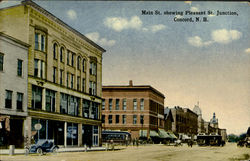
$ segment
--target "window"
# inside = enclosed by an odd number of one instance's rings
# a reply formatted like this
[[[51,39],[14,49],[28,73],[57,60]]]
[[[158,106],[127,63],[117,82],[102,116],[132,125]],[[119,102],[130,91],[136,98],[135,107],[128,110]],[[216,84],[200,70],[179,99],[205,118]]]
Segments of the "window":
[[[17,92],[17,103],[16,101],[17,110],[22,110],[23,108],[23,93],[21,93]]]
[[[60,113],[67,114],[74,116],[78,116],[79,110],[79,103],[80,99],[77,97],[76,97],[62,93],[61,92]]]
[[[133,124],[137,124],[137,115],[133,115]]]
[[[69,63],[70,51],[68,49],[67,54],[67,65],[69,65]]]
[[[6,90],[5,104],[5,108],[12,108],[12,91]]]
[[[116,124],[119,124],[119,115],[116,115]]]
[[[32,108],[35,109],[42,109],[42,88],[37,86],[34,86],[33,84],[32,89]]]
[[[140,101],[140,110],[144,110],[144,100],[143,97]]]
[[[88,118],[89,118],[89,111],[90,105],[90,101],[84,100],[83,98],[82,105],[83,106],[82,109],[83,117]]]
[[[46,89],[46,111],[51,112],[55,112],[55,100],[56,102],[55,96],[56,92],[51,90]]]
[[[43,35],[41,35],[41,51],[45,51],[45,36]]]
[[[96,75],[96,72],[97,66],[95,62],[91,62],[90,65],[90,74],[92,75]]]
[[[38,50],[39,50],[39,34],[37,33],[35,33],[35,49]]]
[[[62,46],[60,49],[60,62],[63,62],[63,58],[64,48]]]
[[[110,125],[111,123],[112,125],[112,115],[109,115],[108,120]]]
[[[74,55],[76,54],[72,53],[71,57],[72,55],[71,60],[71,66],[74,66]]]
[[[109,99],[109,110],[112,110],[112,99]]]
[[[56,83],[56,67],[53,67],[53,83]]]
[[[119,110],[119,101],[120,103],[119,99],[116,99],[116,110]]]
[[[85,92],[85,79],[83,77],[82,82],[82,91]]]
[[[77,90],[80,90],[80,78],[81,77],[77,76]]]
[[[3,71],[3,67],[4,59],[4,55],[0,53],[0,71]]]
[[[74,85],[73,87],[74,83],[74,74],[71,74],[71,87],[73,90]]]
[[[123,110],[126,110],[127,106],[127,102],[125,98],[123,100]]]
[[[140,123],[143,124],[144,124],[144,116],[142,114],[140,117]]]
[[[137,100],[135,99],[133,99],[133,109],[136,110],[137,110]]]
[[[102,102],[102,110],[105,110],[105,99],[103,99]]]
[[[56,59],[57,59],[57,52],[58,46],[55,42],[53,45],[53,58]]]
[[[60,85],[64,84],[63,83],[63,70],[61,68],[60,73]]]
[[[122,123],[125,124],[126,124],[126,115],[122,115]]]
[[[38,77],[38,61],[40,60],[36,59],[34,61],[34,77]]]
[[[46,45],[45,40],[46,38],[44,37],[46,36],[40,33],[35,33],[35,48],[36,50],[45,51],[45,43]]]
[[[43,78],[45,74],[44,75],[45,69],[44,71],[45,66],[44,68],[44,62],[42,60],[34,59],[34,77],[36,77]]]
[[[66,84],[68,88],[69,86],[69,73],[67,73]]]
[[[83,59],[82,64],[82,71],[85,72],[85,61],[86,63],[85,59]]]
[[[91,81],[89,83],[89,94],[94,95],[96,95],[96,83]]]
[[[17,67],[17,74],[18,76],[22,76],[22,65],[23,61],[19,59],[18,58]]]
[[[80,63],[81,59],[79,55],[77,59],[77,69],[80,70]]]
[[[102,115],[102,123],[105,123],[105,115]]]

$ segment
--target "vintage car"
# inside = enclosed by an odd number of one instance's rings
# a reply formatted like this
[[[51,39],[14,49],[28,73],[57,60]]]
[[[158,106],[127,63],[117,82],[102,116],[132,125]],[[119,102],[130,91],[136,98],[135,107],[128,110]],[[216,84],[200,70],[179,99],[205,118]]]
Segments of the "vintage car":
[[[41,155],[45,153],[50,152],[57,153],[59,148],[57,145],[54,145],[54,140],[51,140],[41,139],[39,140],[38,140],[36,144],[32,144],[28,150],[29,153],[39,153],[37,154]]]

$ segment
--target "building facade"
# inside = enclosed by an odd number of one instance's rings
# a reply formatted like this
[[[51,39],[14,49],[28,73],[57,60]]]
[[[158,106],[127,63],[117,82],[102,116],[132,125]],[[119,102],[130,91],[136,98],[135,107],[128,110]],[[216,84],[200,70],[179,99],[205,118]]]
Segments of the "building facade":
[[[102,54],[106,51],[77,31],[66,24],[58,18],[30,0],[25,0],[19,5],[2,9],[0,11],[1,16],[4,23],[0,23],[0,30],[29,44],[30,45],[28,57],[28,100],[27,104],[28,110],[28,116],[26,121],[27,131],[27,136],[31,139],[53,139],[57,145],[70,146],[80,146],[86,144],[90,146],[99,146],[101,137],[101,100],[102,91],[101,87],[102,77]],[[42,128],[39,130],[35,129],[35,124],[41,124]]]
[[[103,130],[112,130],[127,131],[131,133],[132,139],[143,137],[151,138],[149,136],[157,135],[159,129],[164,129],[164,95],[152,87],[147,85],[138,86],[133,84],[131,80],[129,85],[119,86],[102,86],[103,92],[102,115],[102,120],[103,122],[102,126]]]
[[[171,110],[173,117],[174,122],[172,124],[172,129],[174,133],[179,134],[179,136],[182,135],[190,137],[192,137],[195,135],[197,135],[198,127],[198,115],[189,109],[187,108],[182,108],[178,106],[171,108]]]
[[[198,115],[198,134],[202,134],[205,133],[205,125],[204,127],[205,122],[203,118],[202,117],[202,111],[200,107],[199,108],[199,103],[198,101],[197,105],[194,106],[193,111],[195,113]]]
[[[28,66],[28,51],[29,45],[19,40],[9,36],[3,33],[0,33],[0,147],[3,146],[14,145],[19,148],[23,146],[23,140],[26,133],[24,123],[28,114],[27,109],[27,98]]]

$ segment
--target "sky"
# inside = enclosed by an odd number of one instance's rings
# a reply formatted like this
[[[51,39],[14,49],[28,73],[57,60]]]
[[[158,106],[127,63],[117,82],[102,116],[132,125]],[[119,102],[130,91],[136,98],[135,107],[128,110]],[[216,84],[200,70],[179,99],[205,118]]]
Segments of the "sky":
[[[129,80],[133,80],[133,85],[150,85],[158,90],[165,95],[165,107],[171,107],[178,106],[193,109],[194,105],[198,102],[202,111],[203,120],[208,121],[211,119],[214,112],[219,121],[219,127],[227,129],[228,134],[232,133],[237,134],[245,133],[250,125],[250,20],[250,7],[248,2],[217,2],[213,1],[209,2],[173,1],[169,2],[159,1],[155,2],[151,1],[47,1],[34,1],[38,4],[95,42],[106,50],[103,56],[103,85],[128,85]],[[18,3],[14,1],[4,1],[0,3],[0,7],[4,7]],[[192,18],[195,22],[178,22],[174,21],[175,17],[179,19]],[[199,12],[205,12],[205,15],[186,15],[184,11]],[[167,11],[170,12],[183,12],[183,15],[167,15],[163,13]],[[152,11],[154,15],[143,15],[141,10]],[[196,17],[207,18],[207,22],[200,21],[196,22]],[[217,11],[229,13],[229,15],[217,15]],[[161,15],[155,14],[155,10],[160,11]],[[213,15],[208,15],[208,11],[212,11]]]

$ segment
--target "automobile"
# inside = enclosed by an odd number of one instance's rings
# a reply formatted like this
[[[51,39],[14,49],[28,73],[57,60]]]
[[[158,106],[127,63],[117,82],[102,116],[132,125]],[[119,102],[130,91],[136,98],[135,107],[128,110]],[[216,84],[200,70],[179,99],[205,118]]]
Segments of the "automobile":
[[[39,140],[35,143],[37,144],[32,144],[28,150],[29,153],[38,153],[39,155],[43,155],[43,154],[48,152],[57,153],[59,148],[57,145],[54,145],[54,140],[42,139]]]

